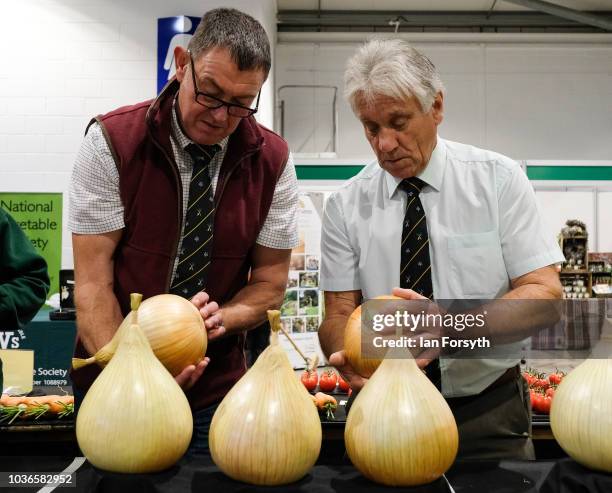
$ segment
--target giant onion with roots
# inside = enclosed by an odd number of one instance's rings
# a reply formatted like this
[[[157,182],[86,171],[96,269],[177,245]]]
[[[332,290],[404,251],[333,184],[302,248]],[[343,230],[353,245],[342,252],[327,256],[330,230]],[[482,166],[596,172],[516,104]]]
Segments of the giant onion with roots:
[[[202,317],[198,310],[189,300],[173,294],[161,294],[147,299],[141,303],[138,313],[140,327],[147,337],[154,353],[171,374],[176,376],[189,365],[197,365],[204,357],[207,347],[207,336]],[[130,326],[132,317],[128,314],[111,341],[99,350],[91,357],[87,359],[74,358],[72,362],[73,368],[77,369],[90,364],[95,363],[103,367],[109,362],[116,350],[122,332]]]

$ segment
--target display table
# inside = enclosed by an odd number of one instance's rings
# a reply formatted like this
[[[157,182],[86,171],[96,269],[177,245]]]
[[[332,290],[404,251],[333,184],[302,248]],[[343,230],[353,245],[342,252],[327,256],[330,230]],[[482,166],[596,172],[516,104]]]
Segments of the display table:
[[[56,393],[62,393],[57,389],[57,385],[63,388],[71,384],[68,373],[70,368],[76,333],[76,325],[74,320],[50,321],[49,310],[40,310],[32,321],[21,330],[4,331],[0,329],[0,333],[5,339],[11,341],[8,349],[28,349],[34,351],[34,387],[44,386],[56,387]]]
[[[86,462],[81,465],[74,458],[44,457],[1,457],[2,471],[17,472],[33,471],[59,473],[69,467],[76,468],[75,487],[64,491],[95,493],[142,493],[219,492],[228,493],[265,491],[335,493],[371,493],[387,491],[403,491],[425,493],[446,493],[452,491],[444,479],[419,488],[387,488],[367,480],[351,465],[331,466],[317,465],[300,481],[291,485],[274,488],[258,487],[241,483],[230,479],[220,472],[206,455],[183,460],[176,466],[162,473],[141,475],[127,475],[108,473],[97,470]],[[490,462],[477,461],[469,462],[457,462],[445,476],[456,493],[517,493],[574,493],[578,492],[601,493],[612,491],[612,475],[597,473],[586,469],[569,459],[556,461],[540,461],[528,462],[512,461]],[[28,488],[19,488],[14,491],[26,492],[35,490]]]

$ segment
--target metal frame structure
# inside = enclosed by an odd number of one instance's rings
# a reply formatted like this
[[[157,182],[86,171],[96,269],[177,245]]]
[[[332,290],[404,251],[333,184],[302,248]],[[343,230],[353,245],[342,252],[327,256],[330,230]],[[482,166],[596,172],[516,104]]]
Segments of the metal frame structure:
[[[495,11],[491,8],[487,11],[414,11],[380,10],[324,10],[320,8],[309,10],[279,10],[277,28],[279,32],[304,31],[360,31],[401,32],[442,30],[451,32],[464,31],[487,32],[524,30],[530,32],[612,32],[612,11],[584,12],[567,8],[542,0],[506,0],[512,3],[533,9],[533,12]]]

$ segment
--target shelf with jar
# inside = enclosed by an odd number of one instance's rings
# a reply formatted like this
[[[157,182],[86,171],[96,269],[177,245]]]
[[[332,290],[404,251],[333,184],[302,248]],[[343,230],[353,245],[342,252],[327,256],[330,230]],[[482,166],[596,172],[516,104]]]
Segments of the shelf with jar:
[[[588,264],[591,277],[593,296],[600,297],[609,297],[612,290],[612,252],[590,252],[588,256]]]
[[[589,268],[588,243],[588,235],[585,223],[575,219],[566,221],[566,225],[562,229],[559,235],[559,243],[566,261],[561,265],[560,278],[563,288],[563,297],[569,299],[577,299],[590,298],[592,294],[592,280]]]
[[[563,289],[563,298],[568,299],[579,299],[590,298],[592,294],[592,286],[590,273],[570,273],[561,271],[560,275],[560,279]]]

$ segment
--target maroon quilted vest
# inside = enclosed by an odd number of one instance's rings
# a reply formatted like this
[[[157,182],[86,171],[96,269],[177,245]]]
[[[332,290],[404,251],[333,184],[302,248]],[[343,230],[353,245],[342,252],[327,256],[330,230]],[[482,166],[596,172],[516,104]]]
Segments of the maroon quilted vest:
[[[172,101],[178,89],[177,81],[168,84],[157,99],[121,108],[92,120],[100,123],[113,154],[120,174],[120,193],[124,209],[125,228],[114,258],[114,290],[124,315],[129,312],[129,293],[140,292],[146,298],[168,291],[181,230],[183,210],[181,181],[170,143]],[[286,164],[289,150],[286,141],[251,118],[243,119],[229,140],[215,193],[216,209],[208,294],[222,306],[247,284],[253,248],[268,213],[276,184]],[[210,342],[207,352],[210,362],[202,377],[187,394],[194,409],[200,409],[220,401],[233,385],[245,372],[244,333]],[[74,387],[86,390],[101,370],[93,365],[71,372]],[[77,337],[75,357],[87,357],[87,352]]]

